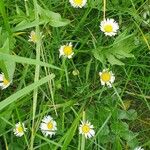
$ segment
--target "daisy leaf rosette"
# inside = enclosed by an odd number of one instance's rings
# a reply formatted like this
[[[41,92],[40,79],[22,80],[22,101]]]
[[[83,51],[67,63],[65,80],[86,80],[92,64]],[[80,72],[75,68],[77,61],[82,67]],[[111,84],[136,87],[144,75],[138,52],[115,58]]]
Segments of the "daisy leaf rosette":
[[[122,61],[126,58],[133,58],[134,56],[131,52],[137,47],[134,43],[134,37],[133,33],[132,35],[128,35],[125,33],[121,33],[123,34],[119,35],[111,45],[106,47],[100,46],[97,48],[93,50],[93,56],[102,63],[105,64],[109,63],[108,62],[112,65],[124,65],[124,63]]]

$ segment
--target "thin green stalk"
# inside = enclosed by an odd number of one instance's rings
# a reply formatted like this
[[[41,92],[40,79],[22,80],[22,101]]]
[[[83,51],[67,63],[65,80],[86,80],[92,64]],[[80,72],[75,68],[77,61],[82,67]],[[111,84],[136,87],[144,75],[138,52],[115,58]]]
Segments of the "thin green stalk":
[[[24,0],[26,12],[26,15],[29,16],[29,11],[28,7],[27,2],[28,1]]]
[[[114,89],[115,93],[117,96],[121,104],[122,104],[121,106],[125,111],[126,108],[118,92],[116,88],[114,88],[116,87],[112,85],[113,89]]]
[[[53,88],[52,84],[53,80],[50,80],[48,83],[49,88],[51,96],[53,107],[54,105],[54,111],[55,109],[56,116],[58,116],[55,104],[54,99],[54,95]],[[41,52],[42,58],[44,62],[48,62],[46,58],[45,56],[44,58],[44,48],[42,45],[41,50]],[[50,70],[45,67],[44,67],[46,74],[47,75],[51,73]],[[46,55],[46,54],[45,53],[45,55]]]
[[[4,137],[5,149],[8,150],[8,146],[6,136],[5,138],[5,134]]]
[[[30,149],[32,150],[34,145],[34,139],[36,131],[35,130],[35,119],[34,121],[36,113],[37,102],[38,92],[38,88],[35,88],[33,92],[33,107],[32,122],[31,136],[31,140]],[[36,60],[39,61],[40,61],[40,53],[41,43],[41,39],[40,34],[39,27],[37,24],[36,29],[36,34],[37,38],[36,45]],[[39,22],[38,9],[38,7],[37,0],[33,0],[34,5],[35,19],[35,21],[36,19],[38,23]],[[35,72],[34,82],[37,82],[39,80],[40,66],[38,65],[36,65]]]
[[[86,136],[82,135],[81,144],[81,150],[85,150],[85,137]],[[83,121],[84,123],[85,121],[85,111],[83,111],[83,117],[82,115]]]
[[[105,21],[106,15],[106,0],[103,0],[103,18]]]
[[[64,69],[67,83],[67,86],[69,86],[69,80],[67,67],[66,62],[66,58],[63,58],[62,62],[63,60],[62,64],[62,68]],[[63,76],[63,71],[61,73],[60,82]]]

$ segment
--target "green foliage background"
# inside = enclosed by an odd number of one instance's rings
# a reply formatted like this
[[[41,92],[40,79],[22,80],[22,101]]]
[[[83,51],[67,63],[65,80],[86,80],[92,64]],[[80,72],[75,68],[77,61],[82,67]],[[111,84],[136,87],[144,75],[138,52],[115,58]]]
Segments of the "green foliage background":
[[[149,10],[149,0],[113,0],[107,1],[106,17],[113,18],[119,23],[120,29],[118,35],[114,37],[105,37],[99,28],[100,22],[103,18],[103,1],[95,0],[88,0],[87,7],[80,9],[73,8],[67,0],[34,0],[22,1],[16,0],[12,1],[8,0],[0,0],[0,68],[5,74],[8,79],[13,81],[12,85],[0,92],[0,150],[8,149],[13,150],[24,150],[31,149],[48,150],[46,149],[54,150],[58,149],[77,150],[83,149],[92,150],[133,150],[137,145],[142,146],[146,150],[150,150],[150,101],[150,45],[150,32],[149,34],[150,25],[146,22],[148,18],[143,18],[143,12]],[[54,138],[44,137],[38,128],[43,116],[50,114],[56,121],[58,125],[58,130]],[[92,138],[83,142],[83,137],[78,134],[78,129],[82,116],[84,110],[87,118],[95,127],[96,135]],[[116,79],[113,88],[101,87],[98,74],[104,68],[110,68],[115,75]],[[72,60],[59,58],[59,50],[60,46],[70,42],[72,42],[75,54]],[[24,122],[28,130],[24,137],[18,138],[13,135],[13,131],[14,125],[19,121]],[[39,37],[41,31],[44,36],[36,45],[28,41],[31,30],[35,30]],[[80,72],[78,76],[73,76],[72,71],[77,69]],[[123,103],[125,108],[121,107]]]

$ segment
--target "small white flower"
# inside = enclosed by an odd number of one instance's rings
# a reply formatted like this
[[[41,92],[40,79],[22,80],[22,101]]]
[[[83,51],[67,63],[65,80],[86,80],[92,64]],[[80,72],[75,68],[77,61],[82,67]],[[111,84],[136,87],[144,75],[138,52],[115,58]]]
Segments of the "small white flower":
[[[77,8],[81,8],[85,6],[87,2],[87,0],[69,0],[70,4],[74,7]]]
[[[4,73],[0,74],[0,87],[2,90],[5,89],[10,85],[11,81],[8,81],[5,77]]]
[[[109,69],[103,69],[103,71],[101,72],[99,72],[100,79],[101,83],[101,85],[105,85],[105,84],[110,87],[112,87],[112,83],[114,83],[115,79],[115,77],[113,73],[112,72],[112,71],[107,70]]]
[[[104,19],[102,22],[101,20],[100,29],[103,33],[104,32],[105,35],[108,36],[115,36],[116,35],[119,28],[119,26],[117,22],[113,19],[112,19],[106,18],[108,19]]]
[[[22,123],[18,122],[15,126],[15,127],[13,131],[16,136],[20,137],[24,135],[24,132],[26,132],[27,128],[25,128],[24,123]]]
[[[133,149],[135,150],[144,150],[144,149],[140,147],[136,147],[136,148]]]
[[[28,42],[29,41],[35,43],[37,42],[38,38],[38,37],[35,32],[36,31],[31,31],[29,38]],[[44,34],[43,36],[41,31],[40,34],[41,38],[45,37],[44,36]]]
[[[83,124],[80,124],[79,129],[79,134],[81,134],[85,136],[85,138],[90,138],[94,136],[95,134],[94,128],[92,124],[91,126],[91,123],[88,121],[84,122],[86,121],[82,122],[84,121],[80,122]]]
[[[52,135],[55,135],[57,128],[57,124],[56,123],[50,115],[46,116],[42,119],[42,122],[40,126],[41,132],[46,136],[50,135],[48,136],[52,137]]]
[[[28,42],[29,41],[35,43],[37,42],[37,36],[35,32],[36,31],[31,31],[29,38]]]
[[[73,54],[74,54],[72,46],[72,43],[71,43],[64,45],[60,47],[59,52],[60,52],[59,57],[64,56],[70,59],[71,57],[72,59]]]

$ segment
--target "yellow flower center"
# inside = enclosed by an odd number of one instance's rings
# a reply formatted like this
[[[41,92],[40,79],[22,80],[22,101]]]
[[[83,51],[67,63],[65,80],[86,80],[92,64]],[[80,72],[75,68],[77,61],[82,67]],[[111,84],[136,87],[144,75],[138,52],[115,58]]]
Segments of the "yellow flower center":
[[[5,85],[9,84],[9,82],[4,76],[3,83]]]
[[[63,50],[65,55],[68,56],[72,54],[72,46],[65,46]]]
[[[101,80],[102,78],[103,82],[107,82],[110,81],[111,77],[111,76],[110,72],[103,72],[101,75]]]
[[[113,30],[113,29],[112,25],[108,24],[104,26],[105,33],[106,32],[112,32]]]
[[[20,125],[17,129],[19,133],[23,132],[23,129]]]
[[[74,0],[74,3],[78,5],[82,5],[83,1],[84,0]]]
[[[82,131],[84,133],[88,133],[90,131],[90,127],[89,126],[85,124],[84,126],[83,124]]]
[[[47,127],[50,131],[53,127],[53,123],[50,121],[51,122],[47,123]]]

